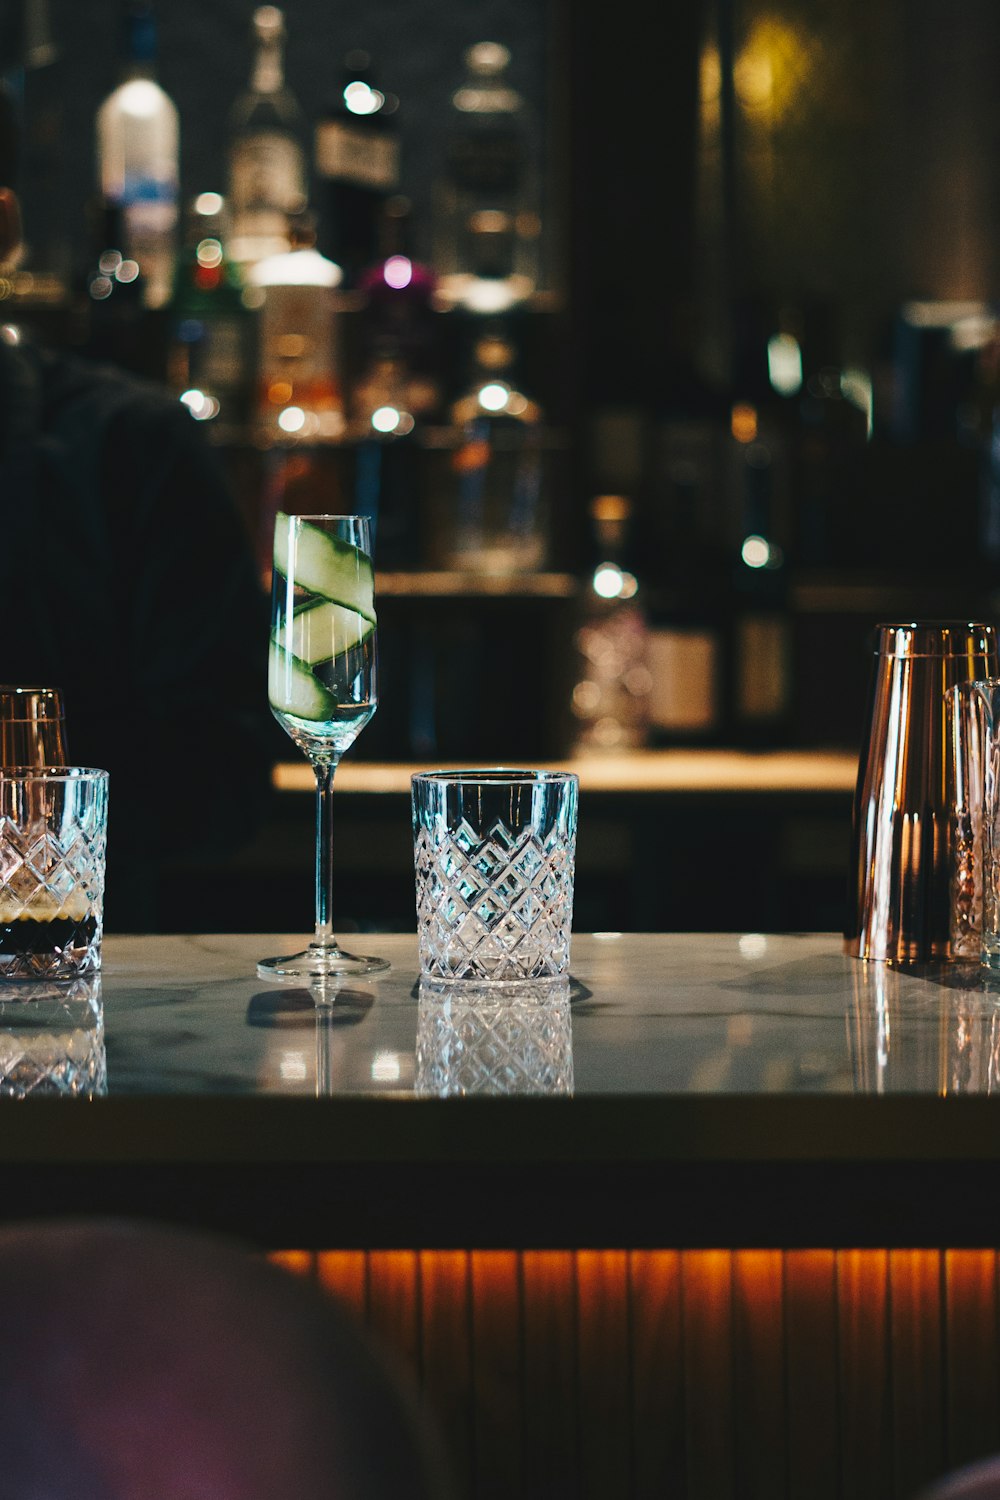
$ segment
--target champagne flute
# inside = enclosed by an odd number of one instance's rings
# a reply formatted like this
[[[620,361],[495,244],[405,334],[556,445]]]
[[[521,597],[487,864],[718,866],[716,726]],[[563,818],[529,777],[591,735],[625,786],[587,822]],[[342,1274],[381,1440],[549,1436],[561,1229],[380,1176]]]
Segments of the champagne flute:
[[[373,715],[377,705],[377,647],[369,523],[363,516],[293,515],[278,512],[275,522],[271,636],[269,646],[268,691],[271,711],[314,768],[317,792],[315,895],[315,935],[305,949],[291,956],[262,959],[256,968],[260,978],[316,981],[328,976],[368,974],[389,968],[387,960],[345,952],[338,944],[332,925],[332,794],[335,771],[341,757]]]

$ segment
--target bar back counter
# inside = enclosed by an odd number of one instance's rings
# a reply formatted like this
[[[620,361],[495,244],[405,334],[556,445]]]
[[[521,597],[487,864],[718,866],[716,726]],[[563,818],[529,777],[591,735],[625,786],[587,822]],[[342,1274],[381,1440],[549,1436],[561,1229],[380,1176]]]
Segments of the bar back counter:
[[[366,939],[393,962],[385,977],[355,982],[323,1011],[307,992],[254,979],[256,959],[287,947],[287,935],[106,938],[101,1037],[27,1038],[3,1016],[5,1048],[105,1048],[107,1093],[89,1100],[30,1098],[7,1108],[0,1143],[7,1218],[96,1213],[151,1217],[235,1233],[341,1295],[412,1367],[451,1444],[462,1495],[906,1497],[949,1466],[1000,1447],[1000,1340],[997,1084],[1000,1067],[1000,989],[974,965],[901,970],[848,958],[835,935],[590,933],[575,937],[569,1003],[473,1006],[418,993],[415,938],[403,933]]]

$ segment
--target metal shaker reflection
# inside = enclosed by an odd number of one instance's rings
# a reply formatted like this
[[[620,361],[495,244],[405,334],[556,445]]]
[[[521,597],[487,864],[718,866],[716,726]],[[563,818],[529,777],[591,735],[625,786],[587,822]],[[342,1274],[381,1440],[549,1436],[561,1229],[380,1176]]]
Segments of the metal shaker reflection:
[[[965,832],[960,815],[963,788],[958,788],[953,688],[997,674],[997,638],[992,625],[956,621],[890,624],[878,626],[870,689],[867,731],[854,802],[851,866],[853,894],[845,932],[846,952],[861,959],[914,963],[967,956],[977,934],[952,921],[956,865],[965,856],[957,845]]]
[[[937,965],[925,975],[926,994],[919,979],[914,985],[913,970],[903,971],[883,963],[860,963],[854,976],[854,1005],[846,1019],[855,1090],[861,1093],[1000,1093],[1000,995],[974,967]]]
[[[574,1088],[570,999],[570,979],[536,986],[526,983],[500,995],[484,987],[470,987],[468,983],[450,985],[421,982],[419,989],[416,1068],[416,1093],[423,1096],[552,1094],[571,1095]]]
[[[108,1093],[101,978],[98,973],[64,984],[39,982],[0,988],[0,1097],[13,1098],[42,1095],[92,1097]]]

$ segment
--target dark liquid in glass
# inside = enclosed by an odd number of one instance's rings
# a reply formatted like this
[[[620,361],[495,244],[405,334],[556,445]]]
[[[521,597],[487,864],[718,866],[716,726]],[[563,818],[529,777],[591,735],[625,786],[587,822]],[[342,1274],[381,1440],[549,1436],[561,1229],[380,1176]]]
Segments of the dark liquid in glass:
[[[75,947],[85,947],[93,941],[97,927],[96,918],[92,915],[77,919],[66,915],[55,915],[49,918],[20,917],[10,922],[0,922],[0,959],[56,953]]]

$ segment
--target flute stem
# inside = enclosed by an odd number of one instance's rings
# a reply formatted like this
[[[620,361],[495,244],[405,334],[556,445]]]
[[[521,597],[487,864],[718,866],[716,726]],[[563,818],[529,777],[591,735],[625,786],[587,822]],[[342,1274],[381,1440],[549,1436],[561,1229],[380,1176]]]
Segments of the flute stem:
[[[315,943],[324,946],[335,946],[332,916],[333,841],[332,798],[334,779],[338,762],[336,758],[329,762],[315,763],[314,770],[316,781],[316,848],[315,871]]]

